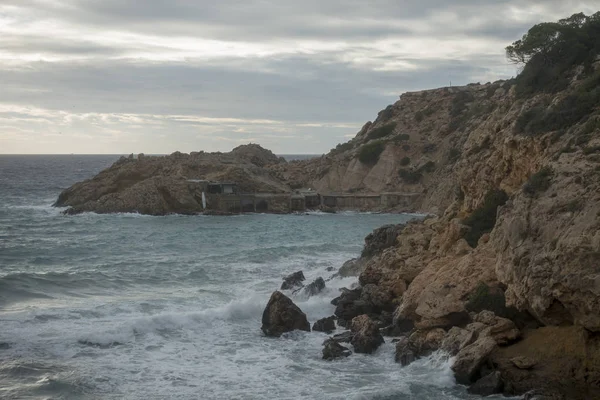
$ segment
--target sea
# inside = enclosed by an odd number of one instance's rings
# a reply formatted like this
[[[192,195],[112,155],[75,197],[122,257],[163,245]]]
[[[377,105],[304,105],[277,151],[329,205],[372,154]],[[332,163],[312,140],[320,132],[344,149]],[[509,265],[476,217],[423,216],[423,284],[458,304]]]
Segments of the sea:
[[[327,280],[325,291],[313,297],[287,293],[306,314],[311,324],[334,313],[330,300],[338,295],[340,288],[356,285],[356,279],[333,276],[343,262],[360,254],[365,236],[380,225],[404,222],[418,216],[362,213],[268,215],[250,214],[235,216],[146,216],[135,214],[100,215],[89,213],[69,217],[52,205],[61,191],[75,183],[91,177],[117,160],[119,155],[1,155],[0,160],[0,399],[469,399],[477,399],[455,383],[448,358],[438,353],[403,368],[394,362],[394,345],[389,339],[372,355],[356,354],[334,361],[322,361],[322,342],[329,336],[319,332],[293,332],[277,339],[264,337],[260,329],[262,312],[272,292],[280,287],[283,276],[302,269],[309,283],[320,276]]]

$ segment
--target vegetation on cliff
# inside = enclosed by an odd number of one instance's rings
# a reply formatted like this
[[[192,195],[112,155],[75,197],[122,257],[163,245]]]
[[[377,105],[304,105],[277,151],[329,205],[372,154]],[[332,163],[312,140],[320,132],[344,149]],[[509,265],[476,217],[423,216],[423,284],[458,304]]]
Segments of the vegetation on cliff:
[[[524,65],[520,74],[512,80],[402,94],[400,100],[380,113],[374,124],[366,124],[352,141],[353,148],[303,165],[304,176],[310,176],[311,168],[326,172],[310,184],[340,192],[349,186],[360,191],[423,191],[414,200],[413,208],[438,215],[404,226],[385,239],[389,245],[354,262],[362,271],[359,277],[360,287],[342,294],[336,312],[341,319],[365,313],[387,327],[383,331],[405,336],[396,345],[396,359],[403,365],[440,348],[457,357],[453,369],[458,379],[479,388],[492,380],[491,391],[514,395],[534,389],[564,399],[600,398],[600,291],[597,266],[600,262],[600,43],[600,13],[590,16],[579,14],[557,22],[535,25],[524,37],[507,48],[509,58]],[[375,157],[360,154],[372,145],[380,147]],[[393,132],[383,135],[378,127],[394,125]],[[378,159],[384,147],[386,156]]]

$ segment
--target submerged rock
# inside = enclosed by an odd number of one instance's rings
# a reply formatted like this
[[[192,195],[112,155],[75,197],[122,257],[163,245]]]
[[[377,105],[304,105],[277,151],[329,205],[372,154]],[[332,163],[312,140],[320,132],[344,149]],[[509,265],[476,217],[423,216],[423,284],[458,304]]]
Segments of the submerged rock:
[[[310,332],[310,325],[305,314],[289,298],[279,291],[275,291],[271,296],[262,316],[262,325],[261,329],[266,336],[279,337],[281,334],[295,330],[301,330]]]
[[[302,271],[298,271],[285,277],[283,282],[281,286],[281,290],[289,290],[303,286],[303,283],[302,283],[305,279],[304,275]]]
[[[323,278],[322,277],[318,277],[317,279],[308,285],[304,287],[304,294],[308,296],[312,296],[317,294],[321,292],[326,287],[325,282]]]
[[[354,337],[354,333],[350,331],[347,331],[342,333],[334,335],[331,339],[339,343],[350,343],[353,337]]]
[[[351,343],[354,347],[355,353],[365,353],[370,354],[374,352],[380,345],[384,343],[384,339],[381,335],[377,326],[367,315],[362,315],[354,318],[351,325],[351,330],[354,335],[351,340]]]
[[[395,361],[403,366],[407,366],[408,365],[417,359],[415,352],[410,343],[408,337],[401,337],[396,344],[395,357]]]
[[[335,322],[335,316],[331,316],[329,317],[323,318],[315,322],[312,328],[313,331],[318,331],[328,333],[328,334],[332,332],[336,329]]]
[[[324,347],[322,351],[322,358],[326,360],[331,360],[342,357],[347,357],[351,355],[351,351],[347,348],[341,345],[336,341],[332,339],[329,339],[324,342]]]

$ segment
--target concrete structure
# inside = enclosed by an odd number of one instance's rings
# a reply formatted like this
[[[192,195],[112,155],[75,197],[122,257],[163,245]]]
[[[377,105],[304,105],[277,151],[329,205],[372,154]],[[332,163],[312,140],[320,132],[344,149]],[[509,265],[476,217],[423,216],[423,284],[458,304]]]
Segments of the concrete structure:
[[[266,213],[281,213],[300,212],[308,210],[326,209],[343,210],[375,210],[388,209],[396,207],[407,209],[411,209],[421,194],[416,193],[395,193],[391,192],[378,194],[320,194],[313,190],[307,189],[298,190],[292,193],[242,193],[235,182],[212,182],[204,180],[188,180],[190,189],[201,204],[206,205],[205,210],[220,213],[245,213],[249,212]]]

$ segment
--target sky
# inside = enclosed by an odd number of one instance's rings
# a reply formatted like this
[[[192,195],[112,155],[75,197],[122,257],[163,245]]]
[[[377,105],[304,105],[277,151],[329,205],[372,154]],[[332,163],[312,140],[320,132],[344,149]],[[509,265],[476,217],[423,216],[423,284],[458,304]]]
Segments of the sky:
[[[599,10],[598,0],[579,1],[477,0],[255,0],[0,0],[0,153],[83,154],[166,154],[176,151],[228,151],[239,144],[258,143],[278,154],[320,154],[353,137],[365,122],[376,118],[378,111],[395,102],[403,92],[511,78],[517,71],[505,58],[504,47],[521,37],[532,25],[544,21],[554,21],[580,11],[591,14]]]

